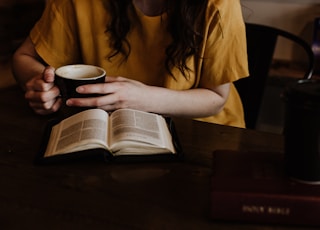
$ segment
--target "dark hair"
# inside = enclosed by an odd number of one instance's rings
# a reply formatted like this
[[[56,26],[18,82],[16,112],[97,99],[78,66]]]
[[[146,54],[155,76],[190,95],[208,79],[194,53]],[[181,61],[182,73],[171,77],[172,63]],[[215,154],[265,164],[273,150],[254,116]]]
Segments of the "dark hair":
[[[167,30],[172,35],[172,42],[166,49],[166,57],[165,66],[168,72],[172,75],[171,69],[176,66],[184,76],[187,77],[187,73],[189,69],[186,64],[188,58],[193,55],[197,55],[200,44],[203,39],[202,33],[205,16],[204,14],[207,4],[207,0],[168,0],[166,4],[166,10],[168,14],[169,21]],[[130,23],[129,14],[134,10],[132,0],[104,0],[104,3],[111,15],[111,20],[109,25],[107,25],[106,32],[111,36],[111,45],[114,49],[113,53],[109,54],[108,58],[110,59],[120,53],[124,55],[126,60],[130,53],[130,43],[125,39],[130,29]]]

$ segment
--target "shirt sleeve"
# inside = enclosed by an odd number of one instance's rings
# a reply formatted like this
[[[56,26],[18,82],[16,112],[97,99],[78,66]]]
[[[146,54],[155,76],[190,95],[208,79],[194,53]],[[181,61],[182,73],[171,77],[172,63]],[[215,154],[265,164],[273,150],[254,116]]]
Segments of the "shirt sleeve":
[[[209,3],[206,18],[206,28],[202,67],[200,85],[205,86],[220,85],[226,83],[235,81],[240,78],[248,76],[248,67],[246,41],[245,26],[242,15],[240,1],[216,1],[209,1]]]
[[[42,16],[30,32],[30,37],[35,46],[37,52],[46,63],[55,67],[68,64],[79,63],[81,58],[79,48],[79,44],[77,36],[77,28],[73,4],[71,0],[49,0],[44,11]]]

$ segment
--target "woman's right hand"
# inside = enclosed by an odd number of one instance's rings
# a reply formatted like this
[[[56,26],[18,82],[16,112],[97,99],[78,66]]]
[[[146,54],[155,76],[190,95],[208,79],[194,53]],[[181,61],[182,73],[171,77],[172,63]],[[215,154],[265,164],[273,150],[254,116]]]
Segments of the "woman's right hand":
[[[62,101],[60,97],[59,98],[60,92],[58,88],[54,83],[55,76],[53,67],[48,66],[44,69],[43,73],[36,76],[27,81],[25,85],[25,97],[28,101],[31,108],[38,114],[45,115],[53,113],[57,111],[61,106]]]

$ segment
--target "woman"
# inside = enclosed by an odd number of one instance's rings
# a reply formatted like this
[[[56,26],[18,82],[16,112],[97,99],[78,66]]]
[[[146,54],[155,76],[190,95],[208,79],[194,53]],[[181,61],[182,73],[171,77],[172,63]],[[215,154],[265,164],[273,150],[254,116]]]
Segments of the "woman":
[[[199,119],[205,121],[241,127],[245,127],[241,102],[232,82],[248,75],[246,51],[245,29],[241,11],[240,1],[206,0],[98,0],[94,1],[80,0],[49,0],[41,19],[37,23],[26,40],[16,52],[13,59],[13,70],[17,80],[26,91],[25,96],[36,113],[45,114],[56,112],[60,107],[59,90],[54,84],[54,69],[63,65],[81,63],[96,65],[104,68],[107,72],[106,82],[102,84],[88,85],[78,88],[79,93],[97,93],[103,95],[95,98],[70,99],[66,103],[70,106],[87,106],[98,107],[107,111],[111,111],[121,108],[131,108],[171,116],[180,116]]]

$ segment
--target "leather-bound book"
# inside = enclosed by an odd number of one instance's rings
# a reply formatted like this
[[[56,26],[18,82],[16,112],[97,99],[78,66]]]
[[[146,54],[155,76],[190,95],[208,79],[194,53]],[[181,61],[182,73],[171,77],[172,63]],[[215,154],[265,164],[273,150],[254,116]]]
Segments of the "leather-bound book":
[[[211,217],[216,220],[241,221],[253,223],[320,226],[320,185],[306,184],[298,182],[286,176],[284,164],[284,153],[258,152],[243,152],[226,150],[214,151],[213,164],[213,170],[211,190]]]

